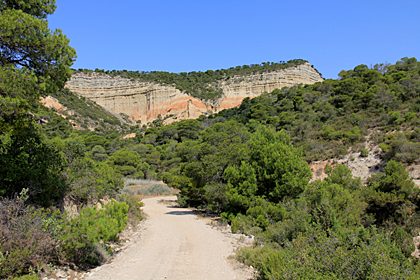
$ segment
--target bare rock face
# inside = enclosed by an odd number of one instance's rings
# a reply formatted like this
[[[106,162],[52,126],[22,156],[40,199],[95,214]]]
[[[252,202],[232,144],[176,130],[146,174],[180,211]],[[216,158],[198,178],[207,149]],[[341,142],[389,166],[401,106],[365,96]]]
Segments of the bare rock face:
[[[221,84],[224,94],[224,96],[217,108],[219,111],[225,109],[231,108],[240,105],[243,99],[247,97],[253,98],[258,96],[265,92],[270,92],[277,88],[288,87],[300,84],[312,84],[316,82],[322,82],[323,80],[319,74],[312,68],[310,64],[307,62],[296,67],[291,67],[286,69],[268,73],[264,73],[242,77],[237,76],[227,81],[223,81]]]
[[[75,93],[87,97],[102,106],[117,113],[123,113],[129,116],[135,121],[140,120],[144,124],[157,118],[159,114],[163,117],[173,114],[172,121],[176,120],[198,118],[201,114],[214,113],[237,106],[247,97],[253,98],[260,95],[264,92],[270,92],[277,88],[302,84],[312,84],[323,80],[317,71],[312,68],[308,62],[301,65],[273,72],[240,77],[236,76],[219,84],[224,94],[221,99],[212,104],[188,95],[170,85],[161,85],[156,83],[135,81],[117,76],[113,77],[109,75],[96,73],[75,73],[65,86]]]
[[[360,177],[363,183],[364,182],[373,175],[383,172],[386,165],[386,162],[381,159],[381,150],[378,145],[370,147],[369,143],[366,147],[368,149],[369,153],[367,157],[361,157],[359,152],[350,152],[340,159],[333,159],[321,161],[314,161],[310,163],[310,165],[312,176],[311,182],[324,179],[329,176],[325,172],[326,167],[329,166],[335,167],[340,164],[346,165],[351,170],[353,177]],[[417,187],[420,187],[420,165],[416,164],[407,165],[406,167],[407,172]]]

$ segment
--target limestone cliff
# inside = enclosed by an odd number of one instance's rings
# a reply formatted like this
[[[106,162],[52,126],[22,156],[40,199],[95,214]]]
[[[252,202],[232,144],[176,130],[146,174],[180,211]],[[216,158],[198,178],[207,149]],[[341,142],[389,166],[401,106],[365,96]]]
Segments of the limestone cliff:
[[[215,113],[221,110],[238,106],[244,98],[248,97],[252,98],[260,95],[264,92],[269,92],[275,89],[300,84],[311,84],[323,80],[319,74],[307,62],[298,66],[272,72],[246,76],[235,76],[226,81],[220,81],[219,85],[223,91],[223,96],[215,102],[208,102],[195,98],[184,93],[172,86],[134,80],[97,73],[75,73],[65,87],[75,93],[87,97],[102,106],[117,113],[124,113],[136,121],[140,119],[143,124],[156,119],[159,114],[163,116],[173,115],[169,121],[185,119],[196,118],[202,114]]]

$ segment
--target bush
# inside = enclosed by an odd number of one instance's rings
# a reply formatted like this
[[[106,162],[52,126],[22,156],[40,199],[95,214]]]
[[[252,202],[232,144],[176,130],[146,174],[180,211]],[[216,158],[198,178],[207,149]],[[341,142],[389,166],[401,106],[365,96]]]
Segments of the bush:
[[[384,153],[388,152],[391,148],[391,146],[386,144],[387,143],[380,143],[380,145],[379,145],[381,149]]]
[[[362,230],[360,233],[344,238],[331,232],[329,234],[318,232],[313,232],[309,235],[301,236],[291,242],[286,242],[283,247],[273,244],[262,247],[240,249],[237,254],[237,259],[256,268],[259,273],[260,279],[418,279],[407,266],[392,258],[394,248],[385,237],[374,232],[370,233]]]
[[[40,133],[39,129],[30,124],[23,133],[14,135],[0,134],[0,196],[11,197],[21,192],[23,188],[29,188],[29,200],[39,205],[48,206],[52,205],[62,199],[65,193],[65,188],[63,172],[64,166],[64,159],[55,146]]]
[[[127,203],[123,202],[111,201],[104,206],[104,208],[100,209],[96,206],[82,209],[80,215],[75,218],[70,220],[63,224],[63,234],[60,238],[63,243],[63,251],[67,258],[77,263],[86,262],[93,264],[98,264],[100,260],[95,252],[95,244],[100,243],[107,244],[118,240],[118,235],[126,226],[128,207]]]
[[[362,147],[360,154],[361,157],[368,157],[369,153],[369,151],[367,149],[363,148]]]
[[[413,241],[413,237],[405,231],[399,227],[397,226],[391,236],[391,240],[394,242],[397,247],[401,249],[401,250],[408,259],[410,257],[412,252],[414,252],[415,248],[414,242]]]
[[[24,275],[20,277],[16,277],[11,280],[37,280],[40,278],[35,274],[26,274],[28,275]]]
[[[56,220],[59,213],[57,212],[52,213],[43,209],[37,209],[25,205],[22,199],[17,198],[12,200],[8,199],[0,200],[0,278],[3,279],[13,276],[17,276],[29,272],[32,267],[41,267],[47,263],[53,261],[62,260],[57,248],[58,245],[52,233],[56,232],[56,224],[47,222],[49,218]]]
[[[118,201],[126,203],[128,206],[128,222],[134,225],[136,224],[143,219],[143,212],[141,208],[142,207],[144,206],[144,203],[138,198],[132,195],[126,193],[119,196]]]
[[[145,179],[139,179],[129,178],[125,178],[124,181],[124,186],[131,186],[142,185],[146,185],[155,184],[159,182],[157,181]]]
[[[125,194],[132,195],[134,194],[134,190],[127,188],[126,188],[121,191]]]
[[[420,235],[420,212],[416,212],[411,218],[408,222],[405,228],[406,231],[413,236],[417,236]]]
[[[161,195],[163,194],[168,195],[172,193],[171,189],[168,187],[162,184],[155,184],[150,187],[146,189],[140,189],[136,192],[139,194],[148,195],[146,196],[155,195]]]
[[[67,179],[70,184],[69,195],[78,202],[86,204],[92,200],[98,200],[106,196],[114,198],[123,186],[122,177],[109,165],[103,162],[94,162],[87,158],[74,160],[67,171],[68,179]]]
[[[262,232],[262,230],[259,226],[258,228],[258,224],[255,220],[255,219],[249,216],[239,214],[235,217],[233,216],[228,219],[231,220],[231,229],[232,233],[242,233],[246,235],[257,235],[257,234]]]

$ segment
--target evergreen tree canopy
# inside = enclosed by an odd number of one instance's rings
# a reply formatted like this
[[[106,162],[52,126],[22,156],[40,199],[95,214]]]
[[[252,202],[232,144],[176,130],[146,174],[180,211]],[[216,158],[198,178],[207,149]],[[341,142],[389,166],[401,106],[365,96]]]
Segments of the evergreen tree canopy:
[[[47,15],[53,13],[56,7],[54,0],[35,0],[15,1],[0,1],[0,8],[1,15],[0,20],[0,67],[0,131],[7,132],[17,130],[25,126],[25,120],[28,116],[29,108],[38,101],[39,97],[58,90],[63,87],[66,81],[71,75],[71,66],[75,57],[75,50],[69,46],[69,39],[58,29],[53,31],[48,28]]]

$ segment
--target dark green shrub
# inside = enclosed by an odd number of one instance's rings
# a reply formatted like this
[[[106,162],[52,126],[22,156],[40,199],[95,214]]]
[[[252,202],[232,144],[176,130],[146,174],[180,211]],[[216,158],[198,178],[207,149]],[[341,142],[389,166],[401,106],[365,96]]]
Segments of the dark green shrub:
[[[106,161],[104,160],[108,159],[108,155],[107,155],[105,150],[102,146],[98,145],[94,146],[96,147],[93,147],[91,152],[92,154],[92,158],[97,161]]]
[[[367,149],[363,148],[362,147],[360,154],[361,157],[368,157],[369,153],[369,151]]]
[[[386,144],[387,143],[380,143],[380,145],[379,145],[381,149],[384,153],[388,152],[391,148],[391,146]]]
[[[95,162],[87,158],[83,158],[74,160],[67,171],[69,187],[68,194],[72,196],[78,203],[86,203],[92,200],[98,200],[105,196],[113,198],[119,193],[123,186],[123,181],[121,175],[116,172],[113,168],[104,162]]]
[[[391,240],[394,242],[397,247],[401,249],[401,250],[408,259],[410,257],[412,252],[414,252],[415,248],[414,242],[413,241],[413,237],[404,230],[397,226],[391,236]]]
[[[24,275],[20,277],[16,277],[11,280],[39,280],[39,277],[35,274],[26,274],[28,275]]]
[[[367,182],[367,187],[362,189],[362,196],[368,204],[367,211],[368,214],[372,214],[376,219],[375,223],[380,226],[388,226],[396,225],[403,226],[411,217],[414,213],[420,190],[416,188],[413,180],[409,177],[409,173],[405,169],[402,163],[390,160],[385,168],[385,173],[379,173],[370,177]]]
[[[0,134],[0,196],[11,197],[21,192],[23,188],[29,188],[29,200],[43,206],[50,206],[62,199],[65,193],[65,188],[63,172],[65,166],[63,157],[57,148],[49,141],[45,137],[38,128],[30,124],[23,133],[15,135]]]
[[[405,121],[405,119],[401,117],[401,112],[399,111],[392,111],[388,113],[389,118],[388,123],[391,124],[397,124],[401,123]]]
[[[258,224],[253,217],[240,214],[236,216],[237,217],[233,216],[227,219],[231,221],[231,229],[232,233],[242,233],[248,235],[257,235],[257,234],[262,232],[262,230],[258,225]]]
[[[412,112],[408,112],[410,113],[406,113],[405,116],[406,121],[410,121],[416,117],[416,113]]]
[[[406,225],[405,230],[412,236],[419,236],[420,234],[420,212],[417,211],[411,218]]]

